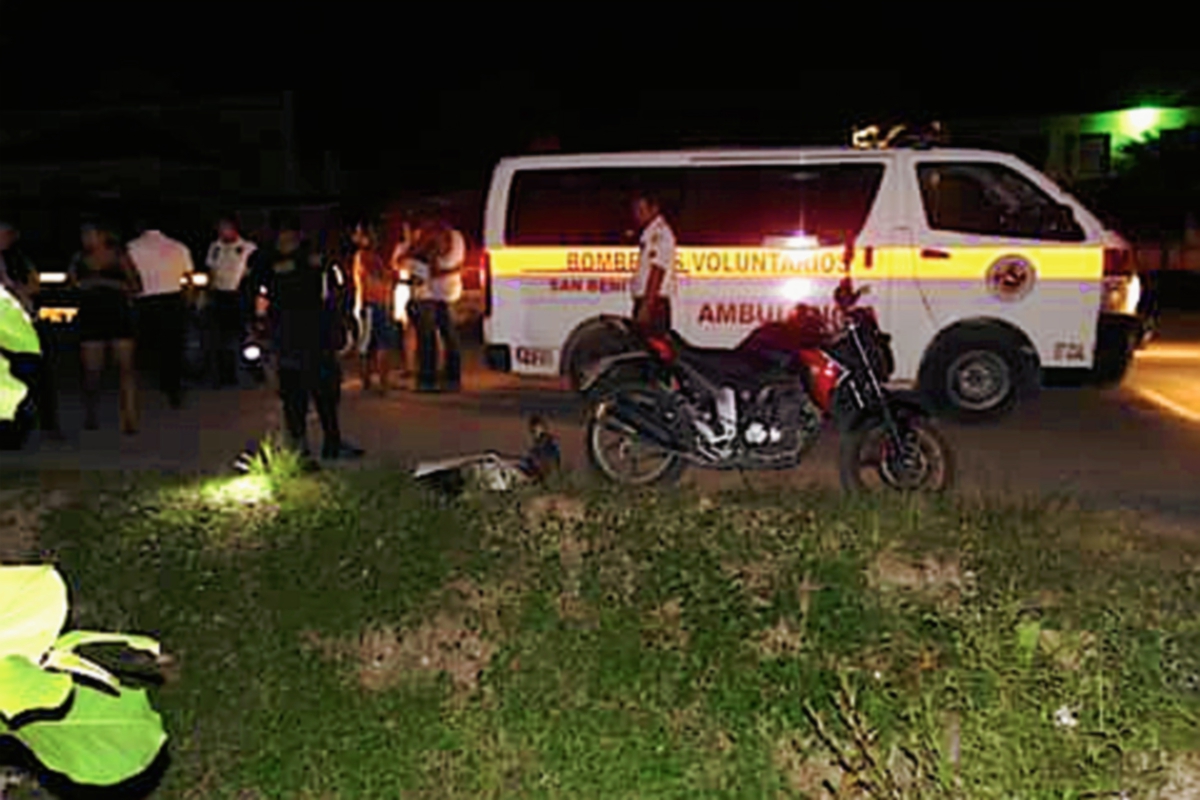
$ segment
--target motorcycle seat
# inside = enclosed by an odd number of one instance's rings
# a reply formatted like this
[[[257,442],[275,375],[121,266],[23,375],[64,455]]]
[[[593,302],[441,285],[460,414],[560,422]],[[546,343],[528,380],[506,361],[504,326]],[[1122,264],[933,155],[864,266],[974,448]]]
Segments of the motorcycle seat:
[[[770,367],[751,354],[743,351],[717,348],[703,348],[692,345],[673,331],[672,336],[680,360],[719,383],[729,382],[741,385],[756,383]]]

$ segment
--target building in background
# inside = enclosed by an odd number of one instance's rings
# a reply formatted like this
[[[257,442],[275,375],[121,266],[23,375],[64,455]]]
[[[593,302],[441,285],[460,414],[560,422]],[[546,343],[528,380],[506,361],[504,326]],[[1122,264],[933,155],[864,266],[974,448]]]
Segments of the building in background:
[[[1045,121],[1044,128],[1050,144],[1046,166],[1049,171],[1066,176],[1075,181],[1102,180],[1114,177],[1121,165],[1124,148],[1128,145],[1143,142],[1149,137],[1160,138],[1165,148],[1189,136],[1200,134],[1200,106],[1167,108],[1147,106],[1106,112],[1052,117]]]
[[[1172,106],[1141,106],[1112,111],[1033,117],[1014,117],[953,120],[946,125],[953,145],[960,146],[979,146],[1012,152],[1057,179],[1072,185],[1113,178],[1121,165],[1122,148],[1130,144],[1145,141],[1147,137],[1161,137],[1164,145],[1200,135],[1200,105]]]

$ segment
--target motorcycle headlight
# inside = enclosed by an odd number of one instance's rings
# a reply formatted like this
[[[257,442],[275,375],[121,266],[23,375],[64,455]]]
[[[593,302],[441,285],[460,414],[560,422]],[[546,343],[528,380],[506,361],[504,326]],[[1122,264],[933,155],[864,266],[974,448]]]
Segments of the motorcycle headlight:
[[[244,345],[242,353],[244,359],[249,362],[256,362],[260,360],[262,356],[261,348],[256,344],[251,343]]]

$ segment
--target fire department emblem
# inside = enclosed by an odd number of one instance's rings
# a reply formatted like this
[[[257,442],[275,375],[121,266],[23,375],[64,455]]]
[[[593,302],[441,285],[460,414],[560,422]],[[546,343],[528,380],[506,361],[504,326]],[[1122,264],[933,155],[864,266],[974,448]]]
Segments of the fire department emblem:
[[[988,288],[992,294],[1002,300],[1009,301],[1019,300],[1027,296],[1032,289],[1035,281],[1035,269],[1029,261],[1019,256],[1006,256],[999,259],[989,267],[986,278]]]

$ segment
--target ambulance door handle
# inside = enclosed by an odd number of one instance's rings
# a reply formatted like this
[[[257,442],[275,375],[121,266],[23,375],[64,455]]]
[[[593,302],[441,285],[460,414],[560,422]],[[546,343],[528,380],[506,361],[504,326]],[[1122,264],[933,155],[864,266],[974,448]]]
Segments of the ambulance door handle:
[[[922,249],[920,254],[922,259],[938,259],[945,260],[951,257],[949,252],[943,250],[928,248]]]

